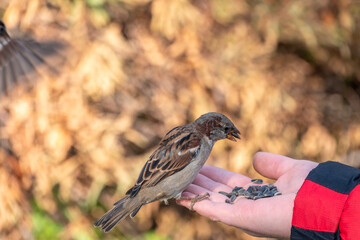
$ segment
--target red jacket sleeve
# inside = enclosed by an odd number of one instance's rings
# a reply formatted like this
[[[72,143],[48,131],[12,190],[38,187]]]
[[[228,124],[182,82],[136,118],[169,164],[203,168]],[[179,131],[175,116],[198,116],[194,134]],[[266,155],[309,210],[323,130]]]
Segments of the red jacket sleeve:
[[[360,239],[360,170],[343,164],[329,161],[321,164],[310,172],[299,191],[295,199],[293,214],[291,234],[291,239],[295,240],[314,239],[338,239],[353,240]]]

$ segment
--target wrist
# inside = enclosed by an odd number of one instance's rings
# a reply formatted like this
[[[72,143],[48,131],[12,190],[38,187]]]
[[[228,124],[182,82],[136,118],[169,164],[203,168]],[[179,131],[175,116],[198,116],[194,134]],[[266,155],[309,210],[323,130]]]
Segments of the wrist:
[[[351,193],[359,183],[359,170],[339,163],[331,162],[326,162],[321,164],[310,172],[299,191],[294,202],[294,208],[292,222],[292,230],[291,235],[292,239],[307,239],[316,238],[333,239],[340,238],[341,233],[340,224],[349,197]],[[352,202],[358,198],[352,198]],[[343,224],[348,225],[349,221]]]

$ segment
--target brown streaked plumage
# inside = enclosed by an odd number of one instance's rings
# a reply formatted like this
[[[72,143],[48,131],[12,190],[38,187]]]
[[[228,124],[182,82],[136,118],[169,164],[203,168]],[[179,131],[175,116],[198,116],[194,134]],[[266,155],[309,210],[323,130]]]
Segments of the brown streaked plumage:
[[[119,221],[127,216],[134,217],[143,205],[158,200],[163,200],[166,204],[168,199],[175,198],[179,199],[183,190],[193,181],[210,154],[210,153],[215,142],[222,139],[229,139],[235,141],[235,138],[239,138],[240,132],[226,116],[218,113],[208,113],[201,116],[192,123],[182,126],[176,127],[167,133],[160,143],[159,146],[151,156],[142,169],[135,185],[126,192],[126,196],[115,203],[113,208],[94,223],[94,227],[99,227],[106,232],[110,231]]]

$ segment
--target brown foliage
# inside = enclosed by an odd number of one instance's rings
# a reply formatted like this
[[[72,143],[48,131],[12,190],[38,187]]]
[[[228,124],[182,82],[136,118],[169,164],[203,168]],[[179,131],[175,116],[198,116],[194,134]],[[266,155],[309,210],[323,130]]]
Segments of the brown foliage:
[[[36,38],[61,38],[71,45],[60,54],[67,58],[66,64],[57,66],[61,74],[54,76],[44,75],[30,92],[14,89],[13,93],[0,100],[0,117],[6,118],[6,125],[1,128],[1,136],[9,137],[16,157],[10,155],[4,151],[0,152],[0,237],[31,239],[33,226],[31,220],[32,200],[63,228],[58,237],[62,239],[75,239],[79,232],[84,232],[88,238],[97,238],[99,233],[92,228],[92,222],[121,197],[136,180],[138,172],[163,135],[174,126],[185,124],[210,111],[222,112],[230,117],[242,133],[243,140],[237,143],[224,141],[217,143],[207,163],[258,178],[251,165],[253,154],[260,150],[316,161],[339,160],[359,167],[360,129],[360,45],[359,4],[351,1],[336,3],[329,1],[270,1],[256,2],[205,0],[176,0],[98,1],[103,4],[96,7],[81,1],[48,1],[28,0],[24,1],[11,1],[4,14],[4,20],[10,28],[18,25],[25,31],[30,31]],[[213,222],[172,204],[168,207],[154,202],[141,210],[137,217],[121,224],[111,233],[102,237],[110,239],[116,236],[127,238],[141,238],[146,231],[155,230],[157,234],[175,239],[252,239],[239,230]]]

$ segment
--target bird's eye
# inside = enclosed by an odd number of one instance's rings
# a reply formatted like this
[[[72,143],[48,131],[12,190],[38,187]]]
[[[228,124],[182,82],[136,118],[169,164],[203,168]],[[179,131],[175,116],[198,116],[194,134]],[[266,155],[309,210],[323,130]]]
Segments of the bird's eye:
[[[224,130],[226,132],[230,131],[229,130],[229,127],[225,127]]]

